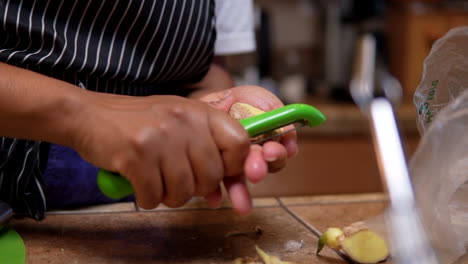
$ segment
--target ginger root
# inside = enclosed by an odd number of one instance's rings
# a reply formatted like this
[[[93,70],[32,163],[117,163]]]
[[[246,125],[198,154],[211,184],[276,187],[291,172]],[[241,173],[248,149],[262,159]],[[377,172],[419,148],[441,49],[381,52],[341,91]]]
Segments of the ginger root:
[[[231,107],[229,111],[229,113],[234,119],[238,120],[243,119],[254,116],[264,113],[264,111],[253,106],[245,103],[235,102]]]
[[[229,113],[234,119],[239,120],[265,113],[264,111],[253,106],[245,103],[235,102],[231,107],[229,111]],[[275,141],[280,141],[280,137],[273,137],[276,135],[282,132],[284,130],[281,128],[274,130],[258,136],[252,137],[251,140],[253,142],[259,141],[266,138],[270,138]]]
[[[319,245],[317,250],[317,254],[322,250],[325,245],[329,246],[331,248],[336,249],[340,249],[341,247],[341,242],[342,242],[344,238],[344,234],[342,230],[338,228],[329,228],[321,237],[319,240]]]
[[[377,263],[384,260],[388,257],[389,253],[387,246],[384,240],[375,233],[371,231],[367,230],[362,230],[355,233],[343,240],[342,244],[342,248],[345,253],[351,258],[356,261],[360,263]]]
[[[338,228],[329,228],[320,238],[317,250],[317,254],[322,250],[325,245],[337,250],[341,250],[355,262],[366,264],[377,263],[386,259],[389,255],[389,251],[386,242],[381,237],[371,230],[365,229],[354,229],[352,233],[348,230],[345,232]]]

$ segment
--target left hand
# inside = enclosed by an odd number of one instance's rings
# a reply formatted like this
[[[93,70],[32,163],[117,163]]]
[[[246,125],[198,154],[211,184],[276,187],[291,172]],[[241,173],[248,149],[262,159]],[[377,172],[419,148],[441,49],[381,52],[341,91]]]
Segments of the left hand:
[[[256,183],[264,179],[268,172],[276,172],[285,167],[288,158],[295,156],[298,150],[297,143],[297,137],[296,132],[292,131],[283,135],[280,142],[270,141],[262,145],[252,145],[244,166],[244,175],[240,175],[233,177],[225,178],[224,183],[233,205],[240,213],[245,214],[249,213],[252,207],[250,195],[246,185],[245,178],[250,181]],[[230,89],[212,93],[205,95],[198,99],[210,104],[217,109],[227,113],[234,102],[240,102],[249,104],[265,111],[269,111],[284,105],[274,94],[263,88],[256,86],[238,86]],[[221,202],[221,189],[206,197],[208,201],[211,205],[216,206]],[[284,128],[290,130],[292,126]]]

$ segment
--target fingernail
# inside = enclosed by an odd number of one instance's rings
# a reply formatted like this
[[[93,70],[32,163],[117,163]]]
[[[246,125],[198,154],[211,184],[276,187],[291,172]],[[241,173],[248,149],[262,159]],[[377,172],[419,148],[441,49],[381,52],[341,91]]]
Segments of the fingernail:
[[[288,150],[292,152],[292,157],[294,157],[298,155],[298,146],[296,142],[292,141],[288,142],[288,147],[287,145]]]
[[[273,162],[277,160],[277,157],[275,156],[269,156],[265,157],[265,160],[268,162]]]

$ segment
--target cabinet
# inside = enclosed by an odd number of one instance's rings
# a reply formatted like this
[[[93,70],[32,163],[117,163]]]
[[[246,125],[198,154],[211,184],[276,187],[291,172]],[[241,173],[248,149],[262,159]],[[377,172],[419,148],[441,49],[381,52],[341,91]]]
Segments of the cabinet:
[[[451,28],[468,25],[468,14],[467,3],[462,1],[389,1],[389,9],[387,15],[387,23],[390,70],[401,81],[404,91],[406,101],[411,101],[415,90],[419,84],[423,71],[423,63],[425,58],[429,53],[433,43],[438,39],[448,32]]]

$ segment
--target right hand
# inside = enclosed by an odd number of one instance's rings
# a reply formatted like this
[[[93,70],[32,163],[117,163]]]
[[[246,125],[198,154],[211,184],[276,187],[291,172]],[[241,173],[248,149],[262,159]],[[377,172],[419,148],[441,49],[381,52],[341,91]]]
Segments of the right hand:
[[[176,96],[163,96],[133,97],[95,93],[90,92],[84,109],[74,119],[78,126],[72,137],[72,147],[79,152],[82,157],[96,166],[119,173],[129,179],[135,189],[138,205],[145,209],[155,208],[161,202],[170,207],[178,207],[183,205],[193,196],[206,196],[217,190],[221,181],[226,177],[232,177],[243,173],[244,164],[249,152],[250,144],[247,133],[243,127],[226,113],[217,110],[205,103]]]

